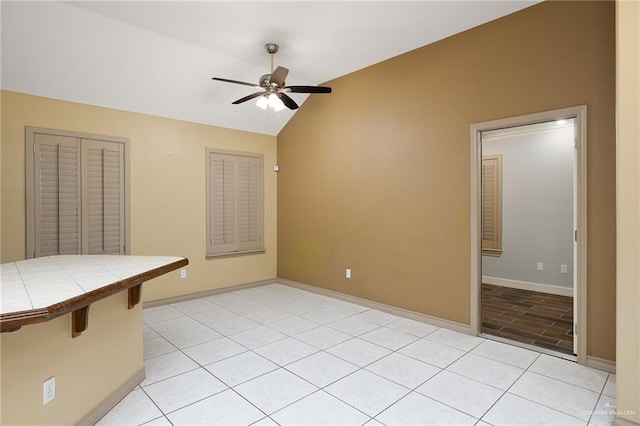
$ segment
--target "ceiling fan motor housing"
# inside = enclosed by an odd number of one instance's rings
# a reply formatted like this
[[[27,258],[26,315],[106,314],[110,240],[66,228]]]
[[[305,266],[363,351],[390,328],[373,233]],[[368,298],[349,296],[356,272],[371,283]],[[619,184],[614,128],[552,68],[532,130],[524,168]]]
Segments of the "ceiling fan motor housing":
[[[266,88],[267,88],[270,86],[270,82],[271,74],[265,74],[261,76],[259,80],[259,86]]]

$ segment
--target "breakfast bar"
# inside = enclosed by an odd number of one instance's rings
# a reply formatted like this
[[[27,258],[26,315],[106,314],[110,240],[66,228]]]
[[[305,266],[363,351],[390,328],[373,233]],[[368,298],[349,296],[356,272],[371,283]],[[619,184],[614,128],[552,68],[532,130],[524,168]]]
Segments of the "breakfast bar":
[[[182,257],[111,255],[60,255],[29,259],[2,264],[0,268],[0,336],[2,353],[3,401],[3,422],[33,424],[93,424],[144,379],[142,332],[141,285],[147,281],[188,265],[188,259]],[[54,376],[56,385],[55,400],[43,403],[43,382]],[[4,386],[5,380],[13,386]]]
[[[132,308],[140,301],[141,287],[142,283],[188,264],[188,259],[179,257],[101,255],[62,255],[29,259],[12,263],[2,264],[0,272],[2,279],[0,309],[0,332],[16,331],[25,325],[47,321],[72,312],[72,337],[78,337],[87,327],[89,306],[95,302],[124,290],[128,290],[128,309]]]

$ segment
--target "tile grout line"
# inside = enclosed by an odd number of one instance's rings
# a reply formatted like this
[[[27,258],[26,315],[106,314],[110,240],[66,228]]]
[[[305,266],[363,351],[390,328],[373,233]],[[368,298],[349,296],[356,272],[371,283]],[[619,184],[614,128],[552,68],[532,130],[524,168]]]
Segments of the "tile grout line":
[[[584,420],[572,414],[569,414],[558,409],[530,399],[517,394],[509,393],[509,391],[526,372],[529,372],[533,374],[537,374],[566,384],[571,385],[585,389],[579,386],[541,374],[530,370],[530,368],[543,354],[539,354],[537,358],[531,364],[509,387],[494,405],[507,394],[517,397],[532,403],[560,413],[579,420],[584,422]],[[589,424],[588,420],[585,424]],[[487,414],[490,409],[483,416]],[[597,400],[596,403],[597,406]]]
[[[535,362],[540,356],[542,354],[538,354],[534,360],[531,363],[527,369],[523,369],[522,373],[513,382],[507,389],[503,391],[502,395],[487,409],[480,418],[481,421],[491,410],[505,395],[509,393],[509,391],[517,382],[528,370]],[[543,404],[539,404],[537,405],[541,405]]]

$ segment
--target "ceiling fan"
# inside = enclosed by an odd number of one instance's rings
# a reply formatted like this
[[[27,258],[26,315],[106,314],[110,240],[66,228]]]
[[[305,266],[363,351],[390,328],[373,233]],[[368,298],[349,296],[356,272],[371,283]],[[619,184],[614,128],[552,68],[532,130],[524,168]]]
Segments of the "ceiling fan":
[[[261,76],[258,84],[251,83],[223,78],[213,77],[213,80],[249,86],[261,89],[260,91],[256,92],[232,102],[232,104],[239,104],[250,100],[259,97],[256,105],[265,110],[269,105],[276,111],[282,110],[285,106],[292,110],[296,109],[300,106],[286,93],[306,93],[310,94],[319,93],[331,93],[332,89],[330,87],[316,86],[286,86],[285,82],[289,69],[279,66],[274,71],[273,64],[273,56],[279,50],[279,46],[274,43],[268,43],[264,46],[271,59],[271,73]]]

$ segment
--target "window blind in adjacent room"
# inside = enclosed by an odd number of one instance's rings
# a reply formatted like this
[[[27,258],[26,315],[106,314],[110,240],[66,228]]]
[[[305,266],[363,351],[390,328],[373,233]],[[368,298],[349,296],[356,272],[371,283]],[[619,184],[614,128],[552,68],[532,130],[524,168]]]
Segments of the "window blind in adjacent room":
[[[493,155],[491,156],[483,156],[482,161],[482,254],[489,255],[499,256],[502,251],[502,170],[502,155]]]

